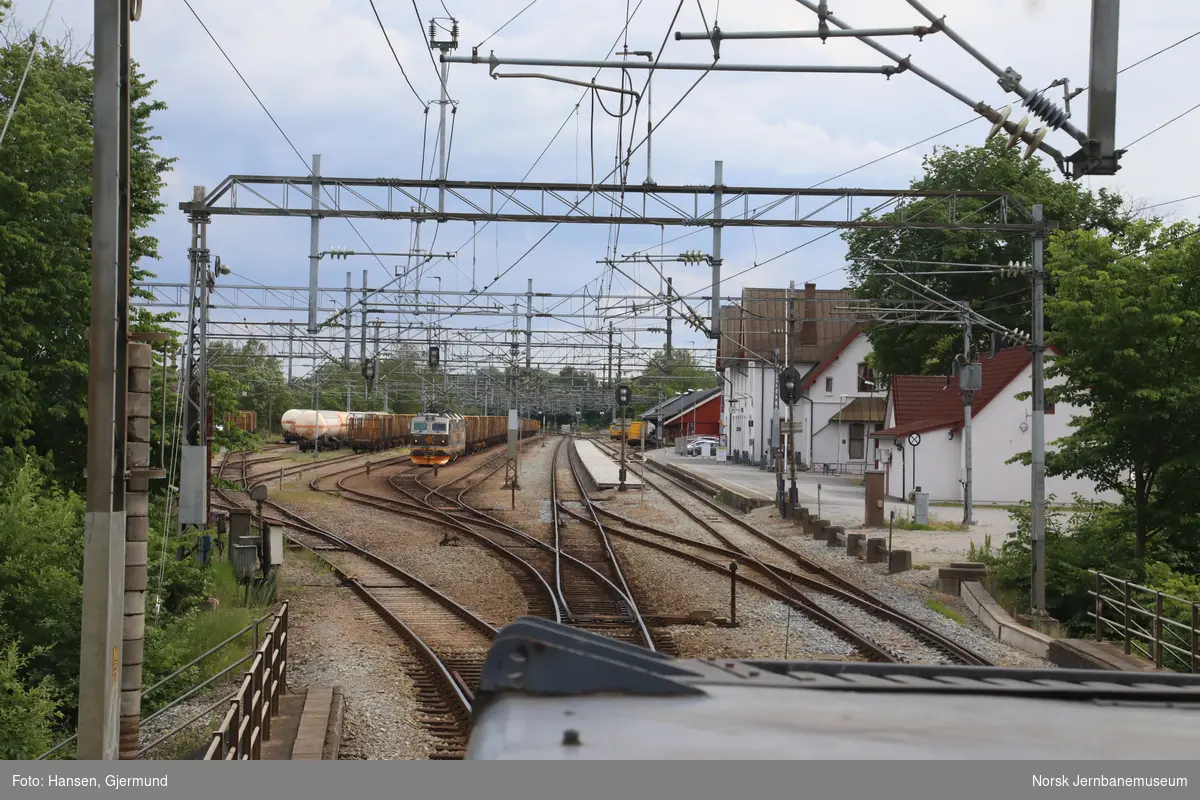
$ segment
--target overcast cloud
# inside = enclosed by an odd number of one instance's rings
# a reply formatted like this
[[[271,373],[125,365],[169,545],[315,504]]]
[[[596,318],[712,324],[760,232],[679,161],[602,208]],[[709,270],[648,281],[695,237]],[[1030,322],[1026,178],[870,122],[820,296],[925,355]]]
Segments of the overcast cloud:
[[[809,186],[967,120],[972,111],[914,75],[711,75],[706,77],[653,136],[653,179],[659,183],[711,184],[714,159],[723,160],[726,184]],[[428,135],[427,172],[437,123],[436,106],[426,118],[393,59],[367,0],[192,0],[192,5],[304,156],[321,153],[325,175],[415,177],[420,167],[423,135]],[[304,175],[304,168],[181,0],[150,0],[134,30],[134,54],[170,109],[156,117],[160,153],[180,158],[167,189],[168,209],[154,225],[164,258],[156,270],[163,280],[185,279],[188,224],[177,206],[197,183],[211,187],[233,173]],[[450,93],[458,104],[450,171],[452,179],[520,179],[565,119],[567,124],[530,179],[589,180],[590,100],[571,115],[584,90],[541,80],[491,80],[485,65],[451,65]],[[926,4],[999,65],[1014,67],[1033,88],[1067,76],[1073,87],[1087,84],[1090,0],[927,0]],[[541,0],[481,48],[503,57],[602,58],[625,25],[625,0]],[[307,284],[308,221],[217,217],[210,229],[210,247],[241,275],[266,284]],[[1200,47],[1199,37],[1120,76],[1117,139],[1123,145],[1200,102],[1191,80]],[[1110,186],[1149,204],[1197,193],[1197,169],[1188,147],[1200,137],[1200,113],[1185,117],[1131,149],[1118,176],[1086,180],[1091,187]],[[610,234],[605,226],[563,225],[493,288],[521,292],[531,277],[537,291],[570,291],[599,276]],[[793,0],[685,0],[675,30],[700,31],[717,18],[725,31],[814,28],[816,16]],[[1123,3],[1119,60],[1123,67],[1200,29],[1200,3],[1189,0]],[[545,225],[493,225],[451,263],[434,266],[445,288],[469,289],[489,282],[543,235]],[[418,0],[421,25],[409,0],[375,0],[397,54],[422,100],[436,100],[439,85],[423,37],[429,17],[447,15],[438,1]],[[724,42],[723,62],[884,65],[890,62],[857,41]],[[999,105],[1009,103],[989,72],[943,36],[885,42],[968,95]],[[743,285],[763,286],[815,280],[823,289],[842,286],[843,245],[834,234],[729,282],[721,294],[737,294]],[[981,144],[989,125],[982,120],[834,182],[833,186],[902,187],[919,174],[921,158],[935,145]],[[821,231],[731,229],[724,236],[726,272],[732,275],[817,235]],[[461,55],[494,32],[529,0],[445,0],[460,22]],[[925,21],[902,0],[836,0],[830,10],[854,26],[915,25]],[[659,50],[678,3],[674,0],[644,0],[628,30],[630,50]],[[92,35],[91,2],[58,2],[47,34],[55,38],[73,28],[77,42]],[[406,251],[412,231],[408,222],[358,222],[357,227],[376,251]],[[658,73],[652,88],[656,123],[699,73]],[[597,177],[612,169],[617,126],[597,108],[594,133]],[[669,38],[663,60],[708,63],[710,45]],[[391,274],[368,258],[324,269],[321,285],[342,285],[346,270],[372,267],[373,286]],[[617,249],[623,253],[659,242],[659,230],[624,226]],[[437,250],[456,249],[471,237],[471,223],[448,223],[437,233]],[[330,220],[322,228],[323,246],[360,246],[346,222]],[[678,288],[698,291],[707,277],[694,267],[671,266]],[[38,0],[17,0],[16,17],[31,28],[47,7]],[[669,251],[710,247],[707,230],[667,247]],[[1160,208],[1188,218],[1200,211],[1200,200]],[[1068,135],[1054,132],[1047,141],[1067,153],[1078,149]],[[635,155],[629,181],[645,180],[645,152]],[[1072,105],[1073,121],[1086,125],[1086,93]],[[587,80],[591,71],[546,68],[546,72]],[[644,265],[634,274],[657,290],[658,278]],[[698,337],[680,334],[678,344],[702,344]],[[434,225],[425,224],[421,240],[427,247]],[[614,293],[632,288],[617,275]],[[643,332],[640,344],[658,341]],[[616,72],[600,79],[615,85]]]

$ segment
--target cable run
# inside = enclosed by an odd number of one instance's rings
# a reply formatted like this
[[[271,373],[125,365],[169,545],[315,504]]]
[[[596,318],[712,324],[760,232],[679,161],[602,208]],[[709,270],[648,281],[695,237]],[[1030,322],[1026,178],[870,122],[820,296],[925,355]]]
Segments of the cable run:
[[[1139,137],[1122,149],[1126,150],[1141,142],[1147,138],[1171,125],[1191,113],[1200,108],[1200,102],[1180,114]]]
[[[474,47],[477,49],[499,33],[528,10],[531,7],[536,4],[539,0],[532,0],[528,4],[491,34]]]
[[[54,5],[54,0],[50,0],[44,17],[38,28],[31,37],[31,48],[30,55],[14,96],[3,127],[0,131],[0,145],[2,145],[8,129],[14,115],[21,96],[22,91],[38,50],[38,42]]]
[[[397,65],[400,70],[405,81],[414,96],[421,104],[427,108],[425,101],[422,99],[409,78],[395,50],[383,24],[375,4],[374,0],[369,0],[371,7],[381,31]]]

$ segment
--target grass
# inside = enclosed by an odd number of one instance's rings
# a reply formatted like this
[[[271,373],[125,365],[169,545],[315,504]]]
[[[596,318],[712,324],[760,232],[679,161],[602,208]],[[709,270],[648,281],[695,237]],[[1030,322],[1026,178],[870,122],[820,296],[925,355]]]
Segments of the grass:
[[[931,569],[931,565],[927,564],[914,564],[912,567],[913,570],[922,571],[927,571]]]
[[[897,517],[894,522],[896,528],[907,530],[920,531],[953,531],[960,532],[968,529],[961,523],[930,518],[929,524],[918,524],[910,517]]]
[[[159,631],[154,643],[156,652],[154,660],[164,668],[163,677],[219,644],[267,613],[269,604],[262,592],[251,590],[247,607],[245,586],[238,584],[231,564],[227,562],[213,562],[213,580],[209,594],[219,602],[216,609],[196,609]],[[254,647],[254,633],[252,629],[156,691],[143,704],[143,714],[157,709],[238,661]],[[270,625],[268,621],[261,624],[259,630],[260,639]]]
[[[926,606],[932,610],[952,620],[961,625],[965,622],[964,616],[958,612],[950,608],[935,598],[930,597],[925,600]]]
[[[999,505],[974,503],[974,508],[979,509],[995,509],[1013,513],[1021,510],[1023,506],[1007,504],[1000,504]],[[1086,510],[1085,507],[1074,504],[1047,504],[1047,508],[1058,511],[1071,512],[1078,512]],[[929,502],[930,507],[951,508],[962,509],[962,503],[946,502],[939,502]]]

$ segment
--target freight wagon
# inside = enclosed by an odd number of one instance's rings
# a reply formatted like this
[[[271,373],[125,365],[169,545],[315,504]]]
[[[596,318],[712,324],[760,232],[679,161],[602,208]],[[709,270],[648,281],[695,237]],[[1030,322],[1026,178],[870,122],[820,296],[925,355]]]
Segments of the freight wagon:
[[[250,433],[254,433],[257,429],[257,421],[256,412],[247,410],[238,410],[240,411],[225,413],[224,420],[226,428],[235,428]]]
[[[392,449],[401,446],[407,441],[412,415],[400,415],[378,412],[367,412],[352,416],[349,421],[345,439],[354,452],[374,452]]]
[[[413,416],[410,428],[411,457],[414,464],[435,467],[442,466],[460,457],[506,441],[508,434],[508,418],[504,416],[463,416],[447,411],[440,413],[427,413]],[[541,429],[540,421],[520,417],[519,422],[519,438],[523,439],[537,434]]]

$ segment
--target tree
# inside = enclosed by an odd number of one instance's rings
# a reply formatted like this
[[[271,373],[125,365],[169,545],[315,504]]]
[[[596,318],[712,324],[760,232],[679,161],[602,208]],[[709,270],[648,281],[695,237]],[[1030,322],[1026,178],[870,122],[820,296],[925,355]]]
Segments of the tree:
[[[846,231],[842,236],[848,245],[849,275],[857,297],[879,300],[909,300],[915,293],[894,283],[888,268],[904,273],[941,273],[920,276],[916,279],[954,300],[969,301],[975,310],[1011,329],[1030,330],[1029,289],[1026,279],[966,268],[914,262],[952,262],[960,264],[1002,265],[1031,259],[1029,237],[966,231],[863,228]],[[982,147],[938,148],[924,160],[924,174],[910,184],[913,190],[1005,191],[1027,210],[1036,202],[1044,205],[1046,219],[1065,229],[1099,229],[1118,232],[1128,220],[1122,199],[1102,188],[1097,196],[1074,184],[1061,181],[1038,160],[1022,161],[1017,151],[1008,149],[999,137]],[[928,325],[878,325],[868,330],[881,380],[897,374],[941,374],[947,372],[954,356],[962,350],[961,332],[953,327]],[[926,222],[948,221],[947,201],[925,198],[881,214],[867,214],[862,217],[895,223],[915,219]],[[955,216],[981,222],[1000,221],[1005,207],[993,199],[955,198]]]
[[[88,57],[65,44],[40,43],[0,153],[0,448],[53,453],[58,476],[73,485],[81,484],[86,445],[86,411],[90,285],[93,79]],[[156,239],[140,233],[164,207],[159,196],[172,161],[156,154],[149,119],[166,106],[149,98],[153,84],[134,68],[131,93],[133,103],[131,253],[135,279],[147,275],[135,266],[158,255]],[[0,108],[8,111],[35,42],[10,27],[0,51]],[[0,21],[11,2],[0,2]]]
[[[642,391],[654,394],[661,392],[662,396],[666,397],[692,389],[697,390],[713,388],[717,385],[717,377],[714,370],[698,364],[691,351],[672,347],[669,353],[665,347],[651,355],[648,360],[647,367],[642,377]]]
[[[1049,243],[1047,269],[1057,289],[1045,306],[1052,328],[1047,341],[1062,351],[1048,363],[1047,378],[1062,377],[1063,384],[1047,390],[1047,402],[1061,401],[1089,409],[1087,415],[1072,420],[1073,433],[1054,444],[1058,449],[1047,456],[1047,474],[1084,476],[1101,488],[1118,492],[1132,512],[1135,563],[1141,568],[1152,540],[1161,535],[1194,554],[1198,548],[1192,492],[1200,475],[1200,434],[1190,422],[1200,400],[1200,229],[1188,222],[1165,227],[1158,221],[1131,222],[1120,236],[1108,236],[1092,231],[1059,232]]]

